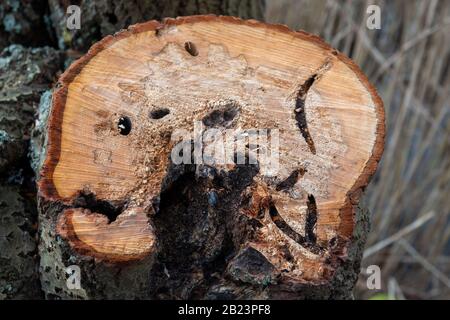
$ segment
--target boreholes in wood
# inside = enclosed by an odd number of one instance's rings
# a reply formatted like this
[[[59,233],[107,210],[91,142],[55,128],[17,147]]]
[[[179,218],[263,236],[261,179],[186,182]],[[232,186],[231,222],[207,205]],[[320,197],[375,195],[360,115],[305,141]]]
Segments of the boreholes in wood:
[[[186,51],[192,56],[197,56],[199,53],[197,48],[193,42],[187,41],[184,46]]]
[[[284,180],[277,184],[276,189],[277,191],[281,191],[290,189],[295,185],[299,178],[300,178],[305,174],[306,170],[302,168],[294,170],[285,180]]]
[[[297,122],[297,125],[310,150],[314,154],[316,154],[316,151],[314,143],[309,131],[306,117],[305,108],[305,103],[307,94],[316,79],[317,75],[318,74],[314,74],[305,81],[300,87],[297,93],[295,108],[294,113],[295,111],[295,118]]]
[[[158,109],[151,110],[149,114],[149,115],[151,119],[160,119],[170,114],[170,110],[167,108],[156,108]]]
[[[202,120],[203,124],[208,127],[229,127],[232,123],[235,118],[239,113],[239,108],[232,103],[231,103],[224,106],[214,110],[207,114]]]
[[[118,125],[118,129],[120,134],[123,135],[127,135],[131,132],[132,126],[131,120],[130,118],[126,116],[123,116],[119,118]]]

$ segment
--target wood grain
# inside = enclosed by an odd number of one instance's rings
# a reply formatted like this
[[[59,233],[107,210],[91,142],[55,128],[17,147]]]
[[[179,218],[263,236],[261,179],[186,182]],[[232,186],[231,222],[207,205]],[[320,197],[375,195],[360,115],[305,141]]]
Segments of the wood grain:
[[[319,282],[329,279],[345,255],[355,226],[354,213],[361,193],[375,171],[382,154],[385,130],[383,105],[374,88],[354,63],[312,34],[291,31],[287,27],[228,17],[193,16],[135,25],[96,44],[62,75],[54,95],[48,135],[48,151],[38,187],[43,197],[50,201],[59,201],[70,207],[76,207],[74,201],[81,192],[94,194],[97,200],[127,203],[127,209],[111,224],[94,213],[78,208],[64,211],[59,221],[59,231],[79,253],[116,261],[133,260],[157,250],[155,234],[151,226],[152,203],[159,197],[164,179],[168,173],[170,153],[174,144],[169,138],[176,129],[193,130],[194,121],[203,119],[214,110],[231,104],[236,107],[235,128],[279,129],[280,138],[279,169],[275,176],[258,174],[251,189],[253,207],[235,213],[257,216],[257,211],[263,211],[262,226],[254,237],[240,246],[256,248],[278,270],[287,270],[288,277],[297,281]],[[121,135],[117,128],[120,117],[129,117],[133,128],[128,135]],[[166,108],[170,112],[159,119],[151,118],[150,113]],[[288,260],[283,253],[286,246],[293,257]],[[126,215],[129,210],[140,212],[137,216]],[[294,182],[287,183],[295,174],[300,171]],[[304,129],[301,124],[300,112],[304,115]]]

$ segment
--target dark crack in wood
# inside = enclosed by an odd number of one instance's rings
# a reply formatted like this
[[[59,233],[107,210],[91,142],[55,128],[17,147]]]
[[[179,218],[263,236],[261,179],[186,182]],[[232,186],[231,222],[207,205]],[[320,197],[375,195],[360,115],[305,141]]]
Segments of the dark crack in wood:
[[[295,108],[294,113],[295,111],[295,117],[298,126],[302,135],[309,147],[311,153],[316,154],[316,150],[314,142],[310,134],[308,127],[305,110],[305,102],[307,94],[310,88],[316,80],[317,74],[314,74],[305,81],[300,87],[297,93]]]
[[[95,194],[87,191],[80,191],[77,196],[73,201],[71,208],[79,208],[88,209],[92,213],[102,214],[108,218],[108,223],[114,222],[118,216],[122,213],[125,207],[125,203],[118,201],[111,201],[101,200],[96,198]]]
[[[315,232],[315,228],[317,221],[317,206],[316,201],[314,196],[310,194],[309,196],[308,194],[307,207],[307,212],[305,226],[305,232],[306,240],[311,243],[316,243],[317,239]]]
[[[300,178],[304,175],[306,171],[304,168],[300,168],[293,171],[286,179],[282,181],[277,184],[276,189],[277,191],[281,191],[290,189],[295,185],[299,178]]]
[[[314,83],[318,80],[331,68],[332,64],[331,59],[327,59],[318,70],[305,81],[299,88],[296,95],[296,99],[295,108],[294,112],[298,127],[310,150],[312,154],[316,154],[316,150],[314,142],[308,128],[305,109],[305,104],[308,92]]]
[[[306,237],[299,234],[289,226],[286,222],[280,215],[275,205],[272,202],[269,207],[269,214],[272,220],[275,224],[281,231],[300,245],[315,254],[317,254],[324,250],[316,244],[316,236],[312,237],[309,233],[311,228],[309,223],[313,221],[308,222],[308,218],[307,216],[305,228],[306,232]],[[314,228],[315,222],[312,227],[312,233]],[[314,241],[310,240],[314,239]]]

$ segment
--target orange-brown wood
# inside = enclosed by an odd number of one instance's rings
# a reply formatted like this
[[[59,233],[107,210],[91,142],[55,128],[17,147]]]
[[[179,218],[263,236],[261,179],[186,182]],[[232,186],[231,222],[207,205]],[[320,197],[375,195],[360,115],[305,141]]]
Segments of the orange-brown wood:
[[[100,214],[92,213],[87,209],[76,209],[66,209],[60,217],[57,226],[57,232],[64,237],[72,239],[70,243],[77,251],[90,255],[102,260],[118,262],[123,261],[124,262],[145,257],[154,251],[155,239],[152,228],[148,223],[148,217],[142,210],[136,209],[132,209],[122,213],[114,222],[109,223],[108,218]]]
[[[127,202],[128,208],[111,224],[94,213],[78,208],[65,210],[58,221],[58,231],[80,253],[114,261],[126,261],[140,258],[156,250],[157,241],[151,226],[152,202],[160,193],[163,180],[167,174],[170,153],[174,145],[170,138],[174,130],[182,128],[192,132],[194,121],[203,119],[214,107],[235,104],[239,112],[236,122],[236,128],[277,128],[280,134],[279,169],[275,177],[279,185],[271,185],[262,173],[253,179],[253,209],[243,210],[242,214],[257,215],[254,211],[263,210],[262,227],[255,238],[241,246],[250,246],[261,252],[278,270],[288,270],[291,278],[300,281],[322,281],[330,277],[341,259],[345,258],[355,224],[355,207],[362,191],[374,173],[382,154],[385,128],[382,102],[372,85],[353,62],[315,36],[302,32],[291,31],[287,27],[228,17],[193,16],[135,25],[94,45],[85,56],[74,63],[61,77],[54,95],[48,134],[48,150],[39,185],[41,196],[50,201],[60,201],[71,207],[80,192],[94,193],[98,200]],[[281,220],[296,233],[308,239],[307,232],[314,233],[316,248],[300,244],[280,224]],[[118,124],[123,116],[131,119],[132,129],[128,135],[119,134]],[[152,118],[149,113],[167,108],[169,113],[160,118]],[[310,211],[315,211],[316,221],[309,228],[307,218]],[[295,258],[287,260],[281,252],[286,245]],[[299,114],[304,114],[308,128],[300,129]],[[295,180],[286,190],[281,183],[290,177]]]

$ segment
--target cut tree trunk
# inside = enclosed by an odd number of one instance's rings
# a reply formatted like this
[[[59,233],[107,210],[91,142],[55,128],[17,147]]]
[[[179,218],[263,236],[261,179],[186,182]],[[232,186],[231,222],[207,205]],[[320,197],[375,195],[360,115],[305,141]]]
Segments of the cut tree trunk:
[[[229,17],[193,16],[135,25],[96,44],[61,76],[53,99],[47,134],[47,150],[39,182],[42,285],[47,297],[78,298],[234,298],[348,298],[357,276],[368,223],[367,211],[357,208],[361,193],[375,171],[383,150],[384,132],[384,113],[382,103],[375,90],[353,62],[314,36],[280,26]],[[64,270],[72,264],[81,269],[81,289],[68,289]]]

